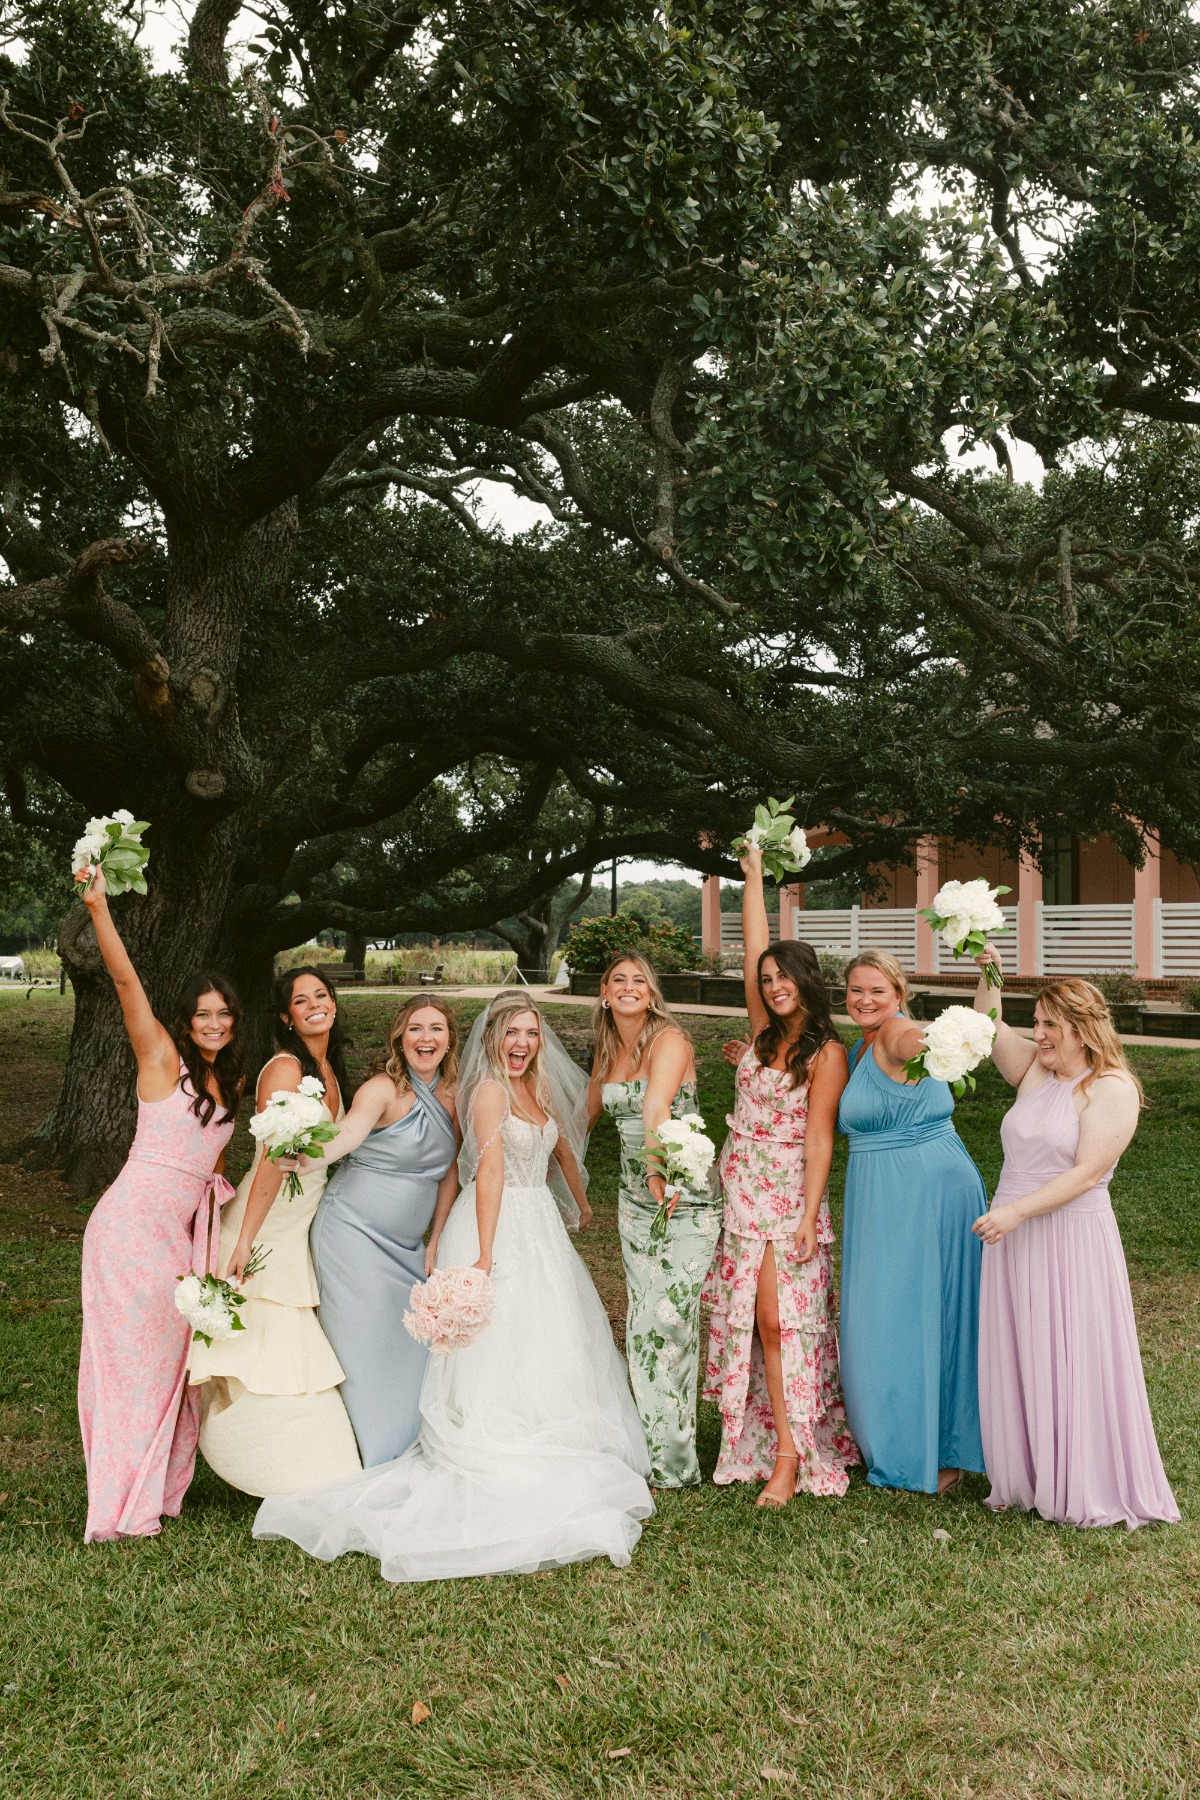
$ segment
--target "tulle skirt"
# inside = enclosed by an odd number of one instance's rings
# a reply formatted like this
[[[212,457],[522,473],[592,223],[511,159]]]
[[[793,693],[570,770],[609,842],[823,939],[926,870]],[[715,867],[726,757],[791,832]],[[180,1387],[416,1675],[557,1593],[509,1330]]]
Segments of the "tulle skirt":
[[[270,1497],[259,1510],[253,1532],[260,1538],[288,1537],[324,1561],[354,1549],[378,1558],[385,1580],[407,1582],[509,1572],[524,1573],[602,1555],[624,1566],[654,1505],[645,1478],[650,1469],[643,1433],[601,1301],[565,1230],[553,1197],[545,1186],[504,1191],[493,1257],[495,1311],[478,1340],[448,1357],[431,1357],[421,1395],[418,1443],[396,1461],[298,1495]],[[474,1190],[468,1187],[455,1204],[438,1249],[440,1266],[468,1266],[478,1258]]]

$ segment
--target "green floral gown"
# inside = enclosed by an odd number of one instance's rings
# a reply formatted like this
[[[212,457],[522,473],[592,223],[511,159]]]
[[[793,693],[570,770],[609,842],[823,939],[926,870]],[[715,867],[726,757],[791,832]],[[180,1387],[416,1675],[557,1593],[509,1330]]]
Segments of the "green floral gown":
[[[649,1233],[657,1208],[634,1158],[644,1146],[642,1108],[647,1082],[643,1079],[603,1084],[603,1106],[617,1125],[621,1143],[621,1172],[618,1206],[619,1229],[627,1286],[626,1350],[631,1385],[647,1440],[652,1465],[651,1484],[661,1487],[693,1486],[701,1481],[696,1449],[696,1426],[701,1295],[720,1231],[721,1209],[715,1197],[703,1203],[678,1202],[664,1239],[652,1245]],[[695,1083],[683,1083],[672,1106],[672,1117],[698,1110]]]

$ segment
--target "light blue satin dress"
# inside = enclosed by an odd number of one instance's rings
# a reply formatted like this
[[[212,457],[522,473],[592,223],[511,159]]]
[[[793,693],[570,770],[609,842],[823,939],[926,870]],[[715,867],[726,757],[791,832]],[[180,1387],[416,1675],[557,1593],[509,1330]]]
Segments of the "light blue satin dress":
[[[424,1279],[424,1238],[434,1213],[438,1184],[455,1159],[456,1137],[453,1121],[431,1085],[413,1077],[414,1104],[404,1118],[371,1132],[363,1144],[339,1163],[330,1178],[312,1224],[310,1244],[320,1297],[320,1323],[346,1374],[341,1395],[355,1432],[364,1468],[394,1461],[415,1441],[419,1426],[418,1401],[429,1353],[408,1334],[402,1321],[415,1283]]]
[[[853,1074],[840,1102],[839,1127],[850,1138],[843,1227],[840,1333],[841,1374],[847,1417],[873,1484],[935,1493],[940,1468],[983,1471],[978,1392],[978,1330],[982,1245],[971,1226],[987,1207],[983,1180],[951,1123],[954,1103],[948,1084],[929,1078],[912,1085],[891,1080],[860,1043],[853,1052]]]

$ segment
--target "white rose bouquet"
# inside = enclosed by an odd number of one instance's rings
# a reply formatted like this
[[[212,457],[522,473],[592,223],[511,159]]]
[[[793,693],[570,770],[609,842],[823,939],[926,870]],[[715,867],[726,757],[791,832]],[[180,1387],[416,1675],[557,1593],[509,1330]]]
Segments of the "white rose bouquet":
[[[975,1090],[973,1070],[990,1055],[996,1032],[995,1013],[982,1013],[963,1006],[949,1006],[924,1028],[925,1049],[905,1065],[909,1080],[928,1078],[947,1081],[960,1099],[968,1089]]]
[[[98,866],[103,869],[107,891],[113,897],[130,889],[144,895],[148,892],[144,873],[150,854],[142,845],[141,836],[149,826],[147,821],[138,821],[128,810],[120,809],[113,815],[90,819],[84,833],[76,843],[72,855],[72,871],[76,878],[77,892],[84,893]],[[80,870],[87,870],[84,879],[78,879]]]
[[[982,877],[968,882],[951,881],[944,884],[935,896],[932,906],[920,909],[921,914],[958,958],[966,954],[974,955],[983,950],[992,934],[1006,930],[1007,925],[996,898],[1011,891],[1005,884],[992,889]],[[998,967],[990,963],[984,969],[987,985],[1003,987],[1003,976]]]
[[[656,1212],[649,1233],[652,1243],[666,1237],[672,1201],[689,1194],[698,1199],[707,1196],[711,1170],[716,1154],[715,1144],[705,1133],[705,1122],[701,1115],[693,1113],[678,1119],[666,1118],[656,1130],[656,1144],[646,1146],[636,1157],[648,1175],[662,1176],[666,1184],[666,1198]]]
[[[175,1305],[193,1329],[193,1341],[201,1339],[209,1348],[215,1338],[224,1339],[245,1328],[237,1312],[246,1300],[239,1288],[262,1269],[271,1250],[256,1245],[240,1279],[223,1279],[211,1273],[200,1275],[193,1270],[177,1278]]]
[[[766,803],[756,806],[754,824],[747,833],[733,840],[732,849],[740,858],[749,846],[755,846],[761,851],[764,870],[779,884],[786,875],[800,872],[811,859],[812,853],[807,843],[806,834],[787,810],[793,803],[793,796],[781,802],[769,797]]]
[[[280,1090],[273,1093],[264,1108],[253,1116],[249,1123],[250,1132],[263,1146],[264,1154],[273,1161],[302,1156],[320,1160],[325,1155],[322,1146],[338,1136],[338,1127],[326,1119],[322,1099],[325,1087],[317,1078],[305,1076],[301,1080],[298,1091]],[[284,1190],[289,1201],[301,1193],[301,1175],[293,1170],[288,1174]]]

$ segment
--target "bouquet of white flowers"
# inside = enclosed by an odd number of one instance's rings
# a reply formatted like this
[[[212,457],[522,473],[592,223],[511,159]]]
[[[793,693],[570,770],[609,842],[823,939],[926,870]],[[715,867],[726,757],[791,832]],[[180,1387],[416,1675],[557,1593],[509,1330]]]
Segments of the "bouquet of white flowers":
[[[941,937],[957,959],[965,954],[976,954],[985,948],[990,935],[1008,929],[996,897],[1011,892],[1004,884],[991,889],[984,878],[978,878],[968,882],[951,881],[944,884],[935,896],[932,906],[920,909],[921,915]],[[1003,987],[1003,975],[996,965],[988,963],[984,971],[988,986]]]
[[[144,872],[150,856],[141,843],[141,835],[148,827],[148,822],[135,820],[129,811],[120,808],[114,815],[90,819],[72,854],[72,872],[76,877],[77,892],[84,893],[98,866],[103,869],[108,893],[114,897],[130,889],[145,896],[147,889]],[[80,881],[77,874],[84,868],[87,875]]]
[[[250,1133],[262,1143],[265,1155],[274,1161],[303,1155],[313,1159],[324,1158],[323,1146],[338,1136],[338,1127],[324,1118],[323,1085],[317,1078],[305,1076],[301,1080],[298,1091],[280,1090],[273,1093],[263,1110],[255,1114],[249,1122]],[[289,1201],[301,1193],[301,1177],[297,1171],[288,1173],[284,1191]]]
[[[666,1184],[666,1196],[650,1226],[650,1240],[655,1242],[665,1237],[670,1219],[670,1202],[689,1193],[698,1198],[707,1193],[710,1174],[716,1151],[714,1143],[705,1133],[705,1122],[701,1115],[693,1113],[678,1119],[668,1118],[659,1125],[655,1134],[656,1143],[645,1147],[635,1156],[648,1175],[662,1176]]]
[[[193,1328],[193,1340],[202,1340],[209,1348],[215,1338],[224,1339],[245,1328],[236,1310],[244,1304],[245,1296],[238,1291],[243,1283],[261,1270],[271,1250],[256,1245],[240,1279],[222,1279],[211,1273],[201,1275],[192,1270],[178,1278],[174,1304]]]
[[[905,1065],[909,1080],[919,1080],[927,1077],[948,1082],[960,1099],[967,1089],[974,1090],[975,1082],[972,1072],[990,1054],[996,1033],[995,1013],[985,1014],[963,1006],[949,1006],[925,1027],[925,1049]]]
[[[743,856],[748,846],[757,846],[761,851],[764,870],[779,884],[786,875],[800,872],[811,859],[812,853],[807,844],[806,834],[787,810],[793,803],[793,796],[781,802],[771,797],[765,804],[756,806],[754,824],[747,833],[733,840],[732,849],[736,855]]]

